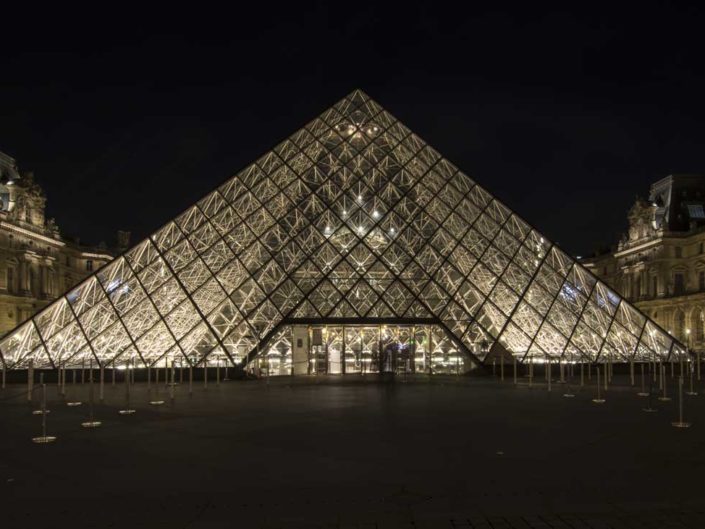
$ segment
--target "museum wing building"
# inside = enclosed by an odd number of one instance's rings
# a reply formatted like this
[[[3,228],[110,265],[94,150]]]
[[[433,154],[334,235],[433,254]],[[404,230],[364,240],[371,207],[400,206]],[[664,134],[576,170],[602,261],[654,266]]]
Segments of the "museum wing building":
[[[45,194],[34,180],[32,172],[20,173],[15,160],[0,151],[0,337],[14,328],[113,258],[112,254],[105,248],[84,247],[62,237],[53,219],[45,219]],[[127,246],[127,234],[123,234],[122,242]]]
[[[628,213],[629,229],[613,251],[582,260],[583,264],[676,338],[699,352],[705,350],[705,176],[674,174],[655,182],[651,187],[648,200],[638,199]]]

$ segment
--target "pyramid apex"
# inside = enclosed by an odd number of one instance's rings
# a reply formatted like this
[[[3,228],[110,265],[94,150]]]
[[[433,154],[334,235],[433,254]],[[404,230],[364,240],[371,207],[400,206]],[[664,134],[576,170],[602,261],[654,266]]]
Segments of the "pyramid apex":
[[[351,91],[348,95],[348,97],[351,97],[355,95],[355,94],[359,94],[365,97],[369,98],[369,97],[363,89],[359,88],[355,88],[355,89]]]
[[[356,88],[345,97],[354,103],[359,104],[363,103],[371,99],[362,89]]]

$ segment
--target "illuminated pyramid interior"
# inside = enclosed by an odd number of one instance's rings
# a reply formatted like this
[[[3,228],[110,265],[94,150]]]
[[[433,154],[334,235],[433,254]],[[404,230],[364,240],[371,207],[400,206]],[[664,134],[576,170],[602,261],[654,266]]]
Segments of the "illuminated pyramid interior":
[[[685,354],[685,348],[402,124],[358,89],[167,224],[7,335],[0,343],[1,358],[8,368],[74,366],[91,360],[111,368],[131,360],[142,366],[175,360],[183,365],[221,362],[265,368],[266,374],[350,373],[396,370],[430,373],[463,372],[491,357],[543,360],[561,358],[568,361],[649,360]]]

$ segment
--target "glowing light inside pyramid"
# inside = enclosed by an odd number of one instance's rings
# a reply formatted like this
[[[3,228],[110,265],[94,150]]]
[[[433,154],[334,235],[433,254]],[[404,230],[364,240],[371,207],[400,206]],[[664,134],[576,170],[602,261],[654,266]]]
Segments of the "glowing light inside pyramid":
[[[459,353],[480,362],[492,351],[505,351],[521,360],[561,357],[568,361],[643,360],[683,355],[685,348],[445,158],[362,92],[355,91],[147,238],[0,340],[1,359],[9,367],[75,365],[91,359],[107,366],[121,365],[130,357],[140,364],[154,364],[175,358],[195,365],[214,358],[239,363],[281,334],[292,321],[429,321],[429,333],[441,332]]]

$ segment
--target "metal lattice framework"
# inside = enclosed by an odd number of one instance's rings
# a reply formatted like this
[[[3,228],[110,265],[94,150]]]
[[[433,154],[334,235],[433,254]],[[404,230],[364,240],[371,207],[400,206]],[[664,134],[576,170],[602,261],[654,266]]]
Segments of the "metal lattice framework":
[[[664,358],[685,353],[684,347],[476,183],[358,89],[147,238],[7,335],[0,343],[3,363],[10,368],[24,368],[31,359],[36,367],[72,366],[91,359],[109,367],[131,356],[151,366],[163,358],[181,357],[194,365],[220,356],[238,364],[287,319],[384,318],[429,318],[439,322],[458,343],[481,361],[491,348],[504,348],[520,359],[536,357],[596,361],[608,358],[618,361]]]

